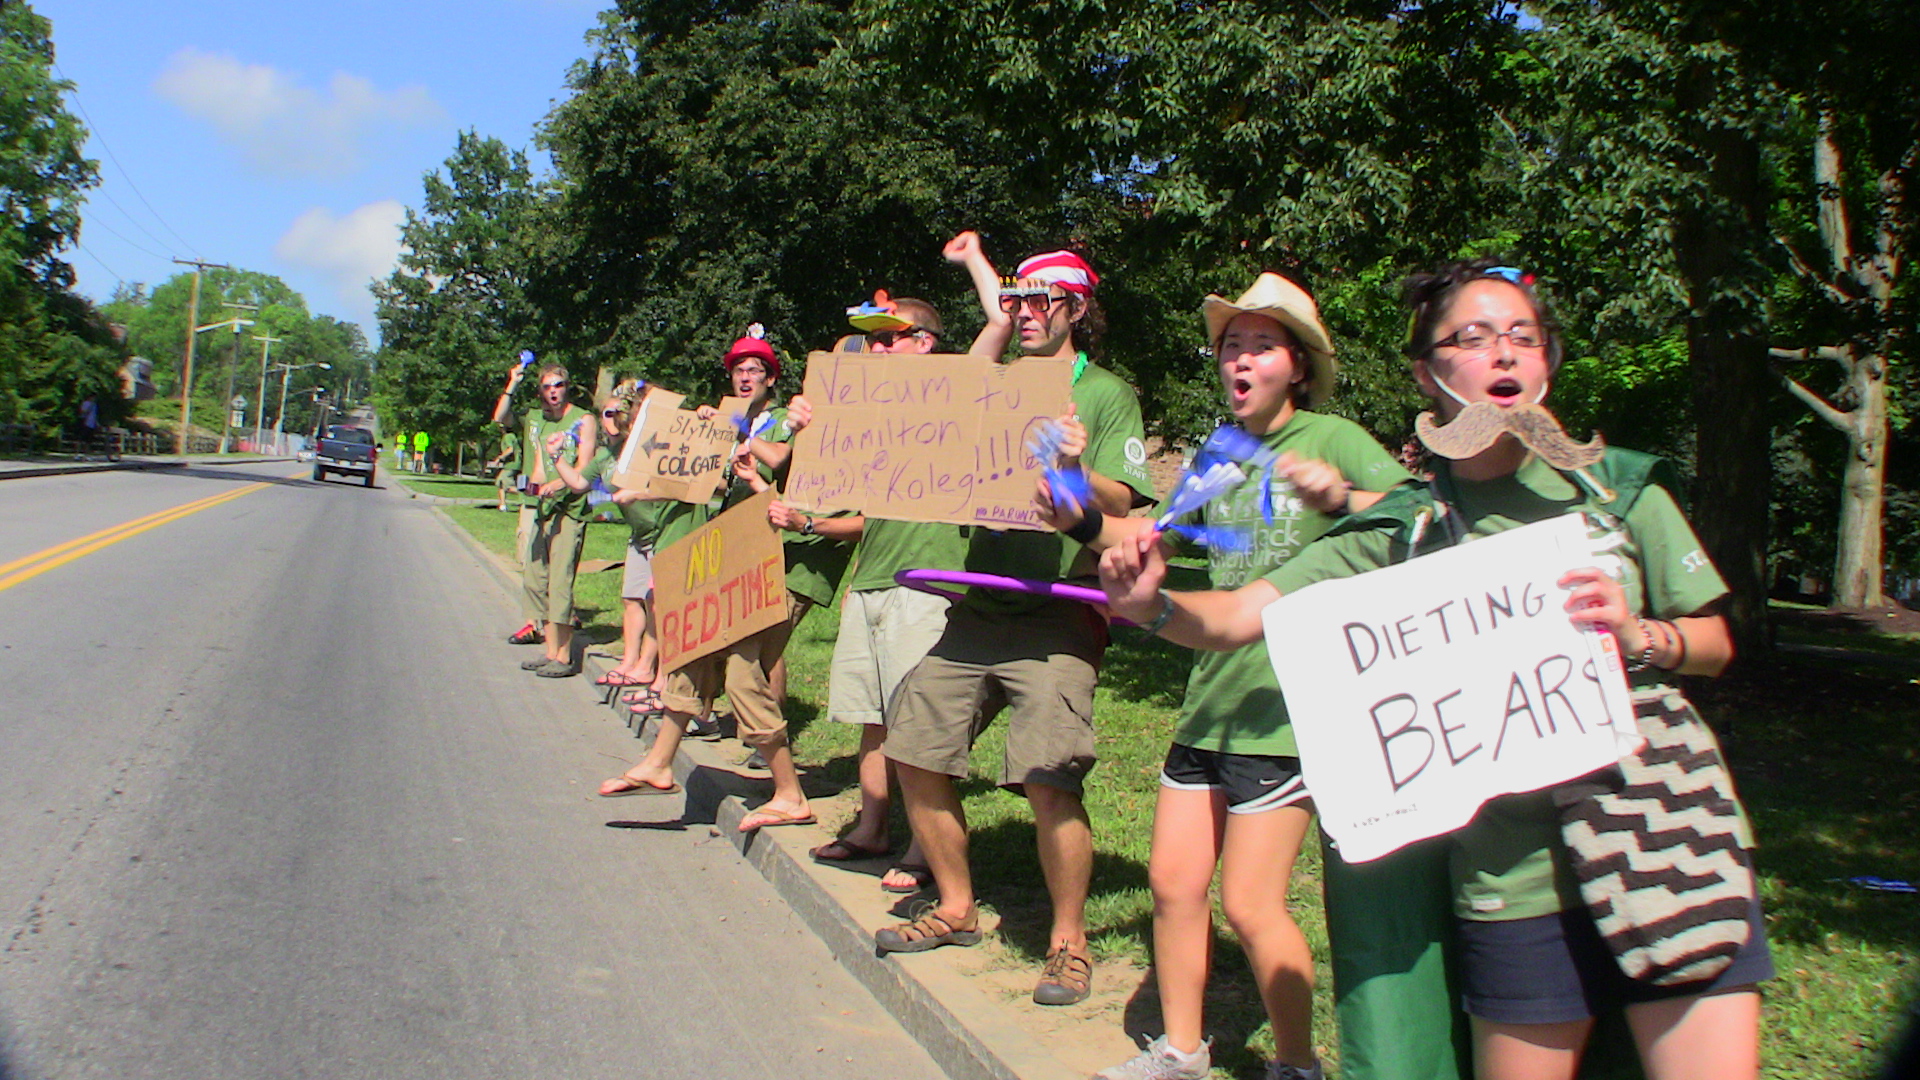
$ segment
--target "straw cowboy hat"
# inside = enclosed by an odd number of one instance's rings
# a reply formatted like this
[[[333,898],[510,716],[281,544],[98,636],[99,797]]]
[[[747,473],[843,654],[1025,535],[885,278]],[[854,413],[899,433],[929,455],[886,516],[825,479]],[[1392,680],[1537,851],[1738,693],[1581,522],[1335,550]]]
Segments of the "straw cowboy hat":
[[[1315,300],[1302,288],[1278,274],[1267,272],[1260,275],[1252,286],[1236,300],[1230,301],[1216,294],[1209,294],[1203,304],[1203,315],[1207,327],[1209,343],[1216,346],[1230,321],[1242,313],[1255,313],[1274,318],[1289,330],[1303,346],[1307,355],[1309,372],[1306,379],[1309,406],[1317,405],[1329,397],[1334,388],[1337,366],[1329,333],[1321,321]]]

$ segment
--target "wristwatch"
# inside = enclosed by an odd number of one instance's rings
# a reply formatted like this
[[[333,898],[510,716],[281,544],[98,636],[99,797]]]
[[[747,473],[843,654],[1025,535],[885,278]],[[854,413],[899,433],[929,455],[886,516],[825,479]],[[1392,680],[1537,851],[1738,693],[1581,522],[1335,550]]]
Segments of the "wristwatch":
[[[802,526],[799,531],[801,535],[808,536],[815,535],[815,519],[811,517],[804,517]]]

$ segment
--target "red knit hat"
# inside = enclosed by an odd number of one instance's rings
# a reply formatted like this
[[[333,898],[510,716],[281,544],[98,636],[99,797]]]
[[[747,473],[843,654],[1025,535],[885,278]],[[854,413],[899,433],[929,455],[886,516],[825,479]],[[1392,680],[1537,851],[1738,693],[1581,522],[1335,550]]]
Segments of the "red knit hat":
[[[754,323],[749,326],[747,335],[736,340],[723,357],[723,364],[729,372],[742,360],[750,357],[760,359],[766,367],[770,383],[779,379],[781,364],[771,345],[764,338],[765,330],[762,324]]]

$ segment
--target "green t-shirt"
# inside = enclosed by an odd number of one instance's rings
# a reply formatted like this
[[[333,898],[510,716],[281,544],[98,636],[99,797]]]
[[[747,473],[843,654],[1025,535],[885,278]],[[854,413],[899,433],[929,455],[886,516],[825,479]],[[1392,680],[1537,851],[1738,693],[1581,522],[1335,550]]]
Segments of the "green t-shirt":
[[[851,592],[895,587],[895,573],[905,569],[959,570],[964,565],[972,527],[943,523],[908,522],[866,517],[862,534],[854,549],[852,575],[847,587]]]
[[[1469,540],[1576,511],[1584,513],[1602,552],[1610,548],[1619,560],[1615,567],[1601,557],[1601,567],[1617,573],[1631,609],[1655,618],[1670,619],[1692,615],[1728,591],[1669,492],[1649,483],[1621,520],[1558,471],[1531,456],[1514,475],[1486,481],[1441,480],[1463,521]],[[1505,921],[1542,916],[1581,906],[1576,882],[1561,858],[1559,815],[1545,790],[1489,799],[1472,821],[1451,835],[1455,913],[1464,920]],[[1328,537],[1264,578],[1285,594],[1322,579],[1347,576],[1389,564],[1406,554],[1393,525]],[[1636,687],[1660,685],[1670,674],[1652,669],[1632,675]]]
[[[1297,756],[1298,750],[1264,640],[1228,652],[1196,651],[1175,743],[1205,750],[1256,755]],[[1333,526],[1339,518],[1305,506],[1282,477],[1272,480],[1273,523],[1267,523],[1261,504],[1262,477],[1255,476],[1180,521],[1248,530],[1253,542],[1246,551],[1229,551],[1213,545],[1204,549],[1213,589],[1231,590],[1272,572]],[[1359,491],[1382,492],[1411,477],[1362,427],[1345,418],[1302,411],[1261,441],[1268,449],[1330,464]],[[1198,546],[1169,531],[1167,538],[1185,554],[1196,554]]]
[[[1088,363],[1073,386],[1071,396],[1077,417],[1087,430],[1088,444],[1081,461],[1087,469],[1132,488],[1141,502],[1151,501],[1155,494],[1147,472],[1143,425],[1137,397],[1132,388],[1110,371]],[[1051,582],[1091,576],[1095,571],[1094,553],[1054,532],[1030,530],[996,530],[974,526],[965,561],[965,570]],[[970,589],[963,603],[986,613],[1016,615],[1034,610],[1048,601],[1046,597],[995,589]]]
[[[851,557],[853,544],[843,541],[834,541],[822,536],[786,532],[783,538],[787,590],[820,606],[830,605]],[[775,407],[754,417],[750,430],[759,426],[762,417],[771,412],[773,419],[771,426],[757,437],[772,443],[783,444],[791,442],[796,433],[788,421],[786,407]],[[748,485],[735,481],[730,487],[727,502],[729,507],[754,493]],[[777,475],[762,463],[759,468],[762,477],[770,482],[784,482],[784,473]]]
[[[631,530],[630,543],[635,549],[645,552],[656,548],[671,504],[675,504],[678,500],[664,499],[647,499],[617,505],[621,516]]]
[[[569,404],[559,420],[549,420],[540,408],[529,409],[523,420],[522,462],[524,471],[530,478],[536,475],[534,465],[536,456],[540,459],[547,481],[559,479],[546,448],[547,439],[555,433],[573,430],[577,424],[582,432],[593,418],[582,408]],[[559,493],[538,500],[539,516],[545,519],[559,512],[580,520],[586,519],[589,509],[584,493],[575,493],[563,487]],[[562,453],[571,456],[574,452],[563,447]]]

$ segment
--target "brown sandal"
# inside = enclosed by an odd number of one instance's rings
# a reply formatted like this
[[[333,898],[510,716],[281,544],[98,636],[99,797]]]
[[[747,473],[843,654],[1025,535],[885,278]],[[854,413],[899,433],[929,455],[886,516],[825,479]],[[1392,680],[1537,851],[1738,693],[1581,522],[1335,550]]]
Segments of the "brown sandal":
[[[977,944],[983,937],[977,926],[978,919],[977,912],[962,922],[952,922],[937,913],[930,902],[921,913],[912,921],[881,929],[875,933],[875,946],[882,952],[921,952],[945,945],[971,946]]]
[[[1090,994],[1092,967],[1090,957],[1059,944],[1048,956],[1042,973],[1033,993],[1033,1001],[1045,1005],[1071,1005],[1085,1000]]]

